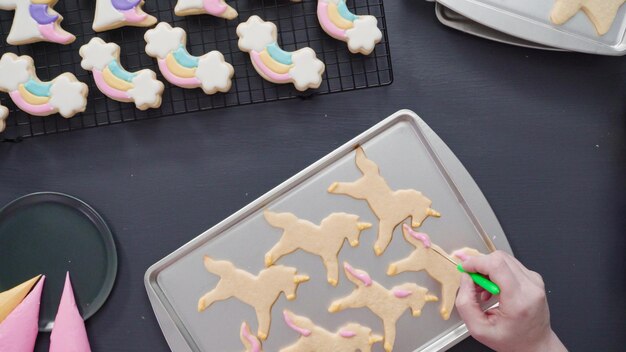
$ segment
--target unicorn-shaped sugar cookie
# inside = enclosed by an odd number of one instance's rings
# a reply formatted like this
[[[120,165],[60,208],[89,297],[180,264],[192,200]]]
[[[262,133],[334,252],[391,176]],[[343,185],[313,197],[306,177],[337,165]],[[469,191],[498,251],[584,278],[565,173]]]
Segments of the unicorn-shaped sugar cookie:
[[[241,50],[249,53],[252,63],[256,70],[264,79],[277,84],[293,83],[297,90],[304,91],[310,88],[314,89],[320,86],[325,68],[324,63],[318,59],[313,49],[306,47],[293,52],[284,51],[277,45],[277,27],[271,22],[266,22],[254,14],[245,22],[239,24],[236,31],[239,38],[238,45]]]
[[[403,224],[403,233],[404,237],[415,249],[408,257],[390,264],[388,268],[387,274],[393,276],[408,271],[413,271],[415,272],[424,270],[427,274],[440,283],[442,288],[441,295],[440,314],[444,320],[448,320],[454,307],[457,292],[460,286],[461,274],[456,267],[439,253],[446,253],[440,247],[431,242],[427,234],[413,231],[408,225]],[[476,249],[464,248],[454,252],[451,257],[454,259],[461,259],[465,256],[470,256],[481,255]]]
[[[220,277],[220,280],[215,288],[201,297],[198,302],[198,311],[202,312],[216,302],[233,297],[253,307],[256,313],[258,322],[258,331],[257,335],[262,341],[268,337],[271,320],[271,308],[283,292],[288,300],[296,299],[296,291],[300,283],[308,281],[309,277],[305,275],[298,275],[296,268],[279,265],[262,270],[257,276],[253,275],[246,271],[237,268],[231,263],[227,261],[218,261],[204,255],[204,265],[207,271]]]
[[[237,17],[238,15],[237,11],[226,3],[224,0],[178,0],[174,11],[177,16],[183,16],[207,14],[231,20]]]
[[[62,44],[67,44],[71,43],[77,38],[60,27],[60,24],[64,18],[52,9],[59,0],[0,0],[0,10],[15,10],[15,14],[9,34],[7,38],[7,42],[12,45],[23,45],[43,41]]]
[[[340,327],[335,334],[321,327],[317,326],[309,319],[305,317],[296,315],[285,309],[283,315],[286,325],[301,335],[297,342],[287,347],[281,349],[280,352],[332,352],[330,351],[353,352],[357,351],[364,352],[371,352],[372,345],[383,340],[382,336],[373,334],[371,329],[356,323],[350,323]]]
[[[206,94],[213,94],[217,92],[228,92],[231,87],[231,79],[234,73],[233,67],[224,60],[224,56],[218,51],[212,51],[200,57],[190,55],[186,48],[186,32],[180,28],[172,28],[168,23],[162,22],[153,29],[147,31],[144,37],[146,44],[146,54],[157,59],[160,70],[168,82],[179,87],[191,89],[201,87]]]
[[[376,44],[380,42],[382,38],[382,33],[378,27],[376,17],[369,15],[356,15],[350,12],[346,5],[345,0],[318,0],[317,11],[317,16],[322,28],[327,34],[336,39],[346,42],[351,53],[360,53],[366,55],[370,54],[374,49]]]
[[[338,255],[346,238],[352,247],[358,246],[361,231],[370,228],[371,224],[358,221],[359,216],[345,213],[333,213],[321,221],[320,225],[318,226],[306,220],[299,219],[292,213],[275,213],[267,210],[264,215],[268,223],[275,227],[283,229],[283,234],[279,241],[265,256],[265,265],[268,267],[283,256],[300,249],[321,257],[327,270],[327,280],[331,285],[336,286],[338,282],[339,271],[338,260]]]
[[[84,70],[92,71],[94,80],[100,91],[111,99],[122,102],[134,102],[137,108],[141,110],[146,110],[150,108],[157,108],[161,106],[164,84],[156,79],[156,74],[153,70],[146,69],[135,72],[129,72],[124,69],[119,62],[120,52],[120,47],[114,43],[105,43],[102,39],[95,37],[89,43],[81,47],[79,53],[82,58],[81,65]]]
[[[149,15],[143,11],[142,7],[145,1],[143,0],[96,0],[96,10],[94,20],[92,27],[94,31],[99,32],[110,30],[126,26],[145,27],[149,27],[155,24],[158,20],[153,16]]]
[[[364,271],[352,268],[348,263],[344,263],[344,268],[347,278],[356,285],[356,289],[349,295],[334,301],[329,308],[329,312],[334,313],[349,308],[357,308],[366,307],[376,315],[380,317],[383,322],[384,332],[384,349],[388,352],[392,351],[394,345],[396,333],[396,322],[403,315],[405,311],[410,309],[415,317],[421,315],[421,311],[426,302],[433,302],[438,301],[437,297],[428,293],[428,290],[413,283],[407,283],[396,286],[389,290],[384,287],[370,278],[369,274]]]
[[[12,53],[5,53],[0,60],[0,91],[7,92],[18,108],[33,116],[47,116],[58,113],[67,119],[86,110],[88,89],[87,85],[78,81],[72,73],[63,73],[49,82],[44,82],[38,79],[32,58],[28,56],[18,56]]]

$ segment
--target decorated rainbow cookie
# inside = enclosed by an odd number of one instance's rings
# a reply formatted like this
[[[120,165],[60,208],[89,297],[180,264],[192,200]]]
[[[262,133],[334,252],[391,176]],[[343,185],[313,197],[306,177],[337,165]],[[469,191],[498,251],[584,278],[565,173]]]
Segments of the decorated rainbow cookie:
[[[0,10],[15,10],[15,16],[9,34],[7,38],[7,42],[12,45],[21,45],[44,41],[62,44],[67,44],[71,43],[76,39],[74,35],[63,30],[60,25],[63,17],[52,9],[59,0],[0,0]]]
[[[37,77],[34,64],[32,58],[28,56],[18,56],[12,53],[5,53],[0,60],[0,91],[7,92],[18,108],[31,115],[38,116],[48,116],[59,112],[64,118],[70,118],[86,109],[88,89],[86,84],[79,82],[72,73],[63,73],[49,82],[42,82]]]
[[[236,31],[239,38],[238,45],[241,50],[249,53],[255,70],[265,79],[276,84],[293,83],[297,90],[304,91],[310,88],[316,89],[320,86],[325,68],[324,63],[317,58],[315,52],[310,48],[306,47],[293,52],[285,52],[277,45],[277,27],[271,22],[266,22],[254,14],[246,22],[239,24]]]
[[[7,118],[9,113],[8,109],[4,106],[0,105],[0,132],[4,131],[6,127],[6,118]]]
[[[178,16],[184,16],[206,14],[231,20],[237,17],[238,15],[237,11],[226,3],[224,0],[178,0],[178,1],[175,7],[175,14]]]
[[[149,15],[141,9],[145,1],[141,0],[96,0],[96,9],[94,21],[92,27],[94,31],[99,32],[115,29],[125,26],[148,27],[154,25],[158,20],[154,17]]]
[[[161,72],[170,83],[179,87],[192,89],[201,87],[206,94],[213,94],[217,92],[228,92],[231,87],[231,79],[234,73],[233,67],[224,60],[224,56],[218,51],[212,51],[200,57],[190,55],[186,48],[186,32],[180,28],[172,28],[168,23],[160,22],[155,29],[147,31],[144,37],[146,44],[146,53],[150,56],[156,58]]]
[[[146,110],[150,108],[157,108],[161,106],[164,84],[156,79],[156,74],[153,70],[145,69],[135,72],[129,72],[124,69],[119,62],[120,52],[120,47],[114,43],[107,43],[99,38],[93,38],[89,43],[81,47],[79,53],[82,58],[81,65],[84,70],[92,71],[95,82],[102,93],[114,100],[122,102],[134,102],[137,108],[141,110]]]
[[[318,19],[323,30],[332,37],[342,41],[347,42],[350,52],[355,53],[360,53],[366,55],[370,54],[374,49],[376,44],[380,42],[382,38],[382,34],[377,25],[377,21],[376,17],[369,15],[356,15],[350,12],[346,5],[345,0],[318,0],[317,13]]]

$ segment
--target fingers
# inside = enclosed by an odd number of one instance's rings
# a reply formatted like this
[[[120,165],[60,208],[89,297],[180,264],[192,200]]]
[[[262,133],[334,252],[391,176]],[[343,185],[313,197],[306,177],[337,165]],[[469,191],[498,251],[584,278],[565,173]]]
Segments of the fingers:
[[[455,304],[458,312],[461,317],[466,324],[469,330],[472,335],[479,331],[484,331],[486,326],[488,325],[488,321],[477,300],[476,288],[472,280],[468,274],[463,274],[461,278],[461,284],[457,296]]]
[[[463,269],[469,272],[477,272],[487,276],[500,287],[502,291],[516,289],[519,285],[517,278],[521,273],[514,273],[512,266],[509,264],[507,256],[509,255],[502,252],[497,251],[488,255],[473,257],[471,257],[462,263]],[[520,271],[516,267],[515,271]]]

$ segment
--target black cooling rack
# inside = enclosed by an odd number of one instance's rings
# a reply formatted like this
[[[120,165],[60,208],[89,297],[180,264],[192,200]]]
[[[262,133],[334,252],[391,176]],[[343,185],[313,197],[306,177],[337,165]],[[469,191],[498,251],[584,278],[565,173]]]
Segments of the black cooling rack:
[[[17,47],[5,44],[12,22],[14,12],[0,11],[0,54],[10,52],[33,57],[39,79],[49,80],[64,72],[71,72],[90,87],[87,110],[69,120],[57,115],[43,118],[30,116],[17,109],[5,93],[0,95],[0,101],[10,109],[6,130],[0,134],[0,140],[12,141],[30,137],[191,112],[300,97],[306,98],[318,95],[387,85],[394,81],[382,0],[348,0],[348,6],[355,14],[369,14],[377,17],[384,37],[370,56],[350,54],[345,43],[331,38],[321,29],[316,16],[317,0],[294,2],[287,0],[227,0],[239,13],[239,18],[229,21],[207,15],[180,17],[174,15],[175,0],[146,0],[144,10],[157,18],[188,31],[187,46],[191,54],[200,55],[212,50],[220,50],[235,70],[231,92],[207,96],[199,89],[189,90],[172,86],[160,74],[155,60],[145,54],[144,28],[127,27],[97,34],[103,40],[117,43],[121,48],[121,64],[130,71],[146,68],[154,70],[166,85],[161,108],[144,111],[138,111],[132,103],[120,103],[107,98],[95,87],[91,74],[80,67],[79,48],[96,35],[91,28],[96,0],[63,0],[54,7],[64,18],[61,26],[78,37],[75,43],[66,46],[47,43],[39,43]],[[254,14],[277,24],[279,43],[284,50],[294,50],[307,46],[313,48],[326,67],[321,88],[302,93],[295,90],[291,84],[277,85],[265,81],[256,73],[247,54],[238,50],[236,30],[238,24]]]

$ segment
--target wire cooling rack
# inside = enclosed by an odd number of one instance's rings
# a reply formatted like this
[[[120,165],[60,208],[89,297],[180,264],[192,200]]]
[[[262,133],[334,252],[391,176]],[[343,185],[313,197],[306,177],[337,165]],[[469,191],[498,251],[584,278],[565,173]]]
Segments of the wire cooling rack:
[[[121,45],[121,64],[130,71],[149,68],[155,71],[166,87],[161,108],[144,111],[138,111],[132,103],[120,103],[107,98],[96,88],[91,75],[80,67],[79,48],[96,35],[91,28],[96,0],[63,0],[54,7],[64,18],[61,26],[78,37],[75,43],[66,46],[48,43],[39,43],[17,47],[5,44],[12,22],[14,12],[0,11],[0,54],[7,52],[31,56],[35,61],[38,77],[43,80],[49,80],[64,72],[72,72],[82,81],[89,85],[88,107],[85,112],[70,119],[65,119],[58,115],[43,118],[30,116],[17,109],[5,93],[0,96],[0,101],[10,109],[5,132],[0,133],[0,140],[13,141],[23,138],[198,111],[339,92],[388,85],[393,81],[393,76],[384,11],[382,0],[348,0],[348,6],[355,14],[369,14],[376,17],[384,37],[370,56],[350,54],[345,43],[331,38],[321,29],[316,16],[317,0],[294,2],[287,0],[227,0],[239,13],[239,18],[229,21],[207,15],[180,17],[174,15],[175,0],[147,0],[143,10],[157,18],[188,31],[187,46],[191,54],[200,55],[212,50],[220,50],[236,70],[230,92],[206,96],[201,89],[188,90],[176,87],[166,82],[159,71],[155,60],[145,54],[144,28],[128,27],[96,34],[104,40]],[[256,73],[247,54],[238,50],[236,30],[238,24],[255,14],[277,25],[280,46],[286,50],[294,50],[307,46],[313,48],[326,67],[321,88],[302,93],[295,90],[291,84],[278,85],[265,81]]]

